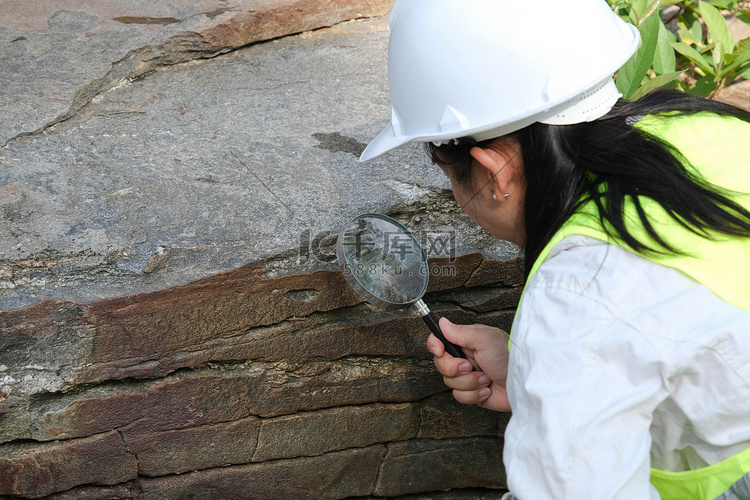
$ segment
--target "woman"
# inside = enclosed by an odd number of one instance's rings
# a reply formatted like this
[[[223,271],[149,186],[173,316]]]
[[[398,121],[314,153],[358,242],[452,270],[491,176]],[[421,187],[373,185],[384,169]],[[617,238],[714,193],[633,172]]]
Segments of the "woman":
[[[463,347],[469,361],[449,356],[434,335],[427,341],[437,367],[459,402],[513,413],[505,434],[504,460],[512,499],[657,498],[721,499],[750,498],[750,194],[750,157],[745,150],[750,132],[750,114],[727,105],[668,92],[655,93],[633,103],[620,100],[611,76],[633,54],[638,44],[637,30],[621,21],[602,0],[511,2],[496,0],[398,0],[390,16],[389,78],[393,109],[391,124],[366,148],[363,162],[408,142],[426,142],[432,158],[448,175],[457,201],[475,221],[493,235],[514,242],[525,249],[527,281],[513,327],[511,342],[503,331],[483,325],[454,325],[442,318],[441,327],[448,340]]]

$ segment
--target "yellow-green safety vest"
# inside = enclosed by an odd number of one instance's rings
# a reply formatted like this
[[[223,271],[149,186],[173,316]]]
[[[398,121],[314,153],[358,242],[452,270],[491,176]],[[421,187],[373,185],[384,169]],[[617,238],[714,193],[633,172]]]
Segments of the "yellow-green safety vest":
[[[691,168],[711,184],[731,191],[728,196],[750,210],[750,124],[741,120],[709,113],[700,113],[689,116],[664,116],[652,115],[644,117],[635,126],[660,138],[674,146],[691,163],[686,167]],[[750,311],[750,239],[716,234],[710,239],[692,233],[673,220],[661,206],[653,200],[643,198],[642,204],[655,230],[666,241],[684,254],[646,254],[642,256],[650,261],[679,270],[704,285],[724,300],[746,311]],[[709,467],[683,472],[670,472],[652,469],[651,481],[664,500],[729,500],[750,498],[750,448],[741,453]],[[542,251],[532,267],[529,278],[534,274],[556,244],[571,235],[583,235],[613,244],[629,251],[634,251],[623,242],[608,235],[601,226],[596,205],[591,202],[585,204],[564,224]],[[625,207],[625,218],[628,230],[637,239],[652,248],[660,248],[643,227],[632,202]]]

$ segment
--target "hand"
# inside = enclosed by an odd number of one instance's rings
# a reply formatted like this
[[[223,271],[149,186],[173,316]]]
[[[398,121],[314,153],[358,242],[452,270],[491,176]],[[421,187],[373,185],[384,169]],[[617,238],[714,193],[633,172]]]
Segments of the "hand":
[[[484,325],[455,325],[445,318],[440,318],[439,324],[444,336],[451,342],[461,347],[468,359],[456,358],[445,352],[442,342],[433,335],[428,338],[427,346],[434,355],[434,363],[438,370],[444,377],[445,384],[453,390],[454,399],[463,404],[475,404],[488,409],[499,411],[511,411],[507,395],[506,386],[509,353],[507,333],[497,328]]]

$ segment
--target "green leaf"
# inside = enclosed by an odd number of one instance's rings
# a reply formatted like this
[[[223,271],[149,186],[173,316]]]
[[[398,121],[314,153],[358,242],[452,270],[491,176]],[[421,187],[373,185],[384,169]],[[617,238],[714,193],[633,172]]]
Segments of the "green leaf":
[[[662,0],[652,0],[646,7],[641,16],[641,23],[642,23],[651,16],[659,11]]]
[[[672,43],[673,48],[678,52],[688,58],[692,62],[707,72],[713,75],[715,74],[714,70],[712,67],[700,53],[692,47],[683,42]]]
[[[735,45],[734,38],[728,28],[727,23],[719,10],[706,2],[701,1],[698,8],[709,30],[709,36],[719,48],[719,54],[713,58],[718,59],[719,63],[723,60],[723,56],[733,52]]]
[[[630,12],[630,16],[633,24],[635,24],[638,28],[643,22],[642,17],[646,10],[648,5],[648,0],[632,0],[629,2],[631,6]]]
[[[734,52],[731,55],[732,59],[730,64],[723,68],[719,75],[723,77],[732,73],[740,72],[744,71],[744,66],[750,63],[750,36],[740,41],[735,48]]]
[[[716,81],[712,75],[706,75],[700,79],[691,87],[686,91],[690,94],[695,95],[702,97],[706,97],[707,96],[716,89]]]
[[[618,72],[616,82],[618,90],[622,93],[626,100],[637,90],[647,73],[653,62],[658,39],[659,26],[662,22],[658,16],[652,16],[643,23],[639,28],[642,40],[642,45],[636,53]]]
[[[691,11],[686,11],[680,18],[678,22],[678,35],[680,40],[689,44],[703,45],[703,27],[697,15]]]
[[[627,22],[631,22],[629,12],[629,8],[630,2],[621,0],[609,0],[610,6],[615,13],[622,19]]]
[[[720,44],[716,44],[712,50],[711,49],[712,62],[714,69],[714,73],[719,73],[721,69],[722,65],[723,58],[722,47]]]
[[[681,71],[679,72],[674,72],[661,75],[647,81],[638,88],[630,97],[631,100],[636,100],[642,97],[648,93],[656,89],[671,83],[685,71]]]
[[[675,71],[676,67],[676,57],[674,49],[671,45],[677,41],[676,36],[668,30],[661,20],[660,22],[657,45],[653,65],[654,71],[658,74],[667,74]]]
[[[706,3],[709,3],[714,6],[723,9],[734,10],[737,6],[737,0],[710,0]]]

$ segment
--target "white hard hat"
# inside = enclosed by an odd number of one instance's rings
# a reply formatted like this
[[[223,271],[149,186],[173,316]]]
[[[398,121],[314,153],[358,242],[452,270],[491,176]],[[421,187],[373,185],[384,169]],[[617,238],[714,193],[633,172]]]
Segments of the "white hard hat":
[[[611,77],[636,51],[641,39],[637,29],[621,20],[603,0],[397,0],[389,16],[390,36],[388,67],[392,107],[391,123],[365,149],[359,161],[369,160],[408,142],[442,142],[469,136],[478,141],[505,135],[534,123],[570,124],[593,120],[606,114],[620,96]]]

